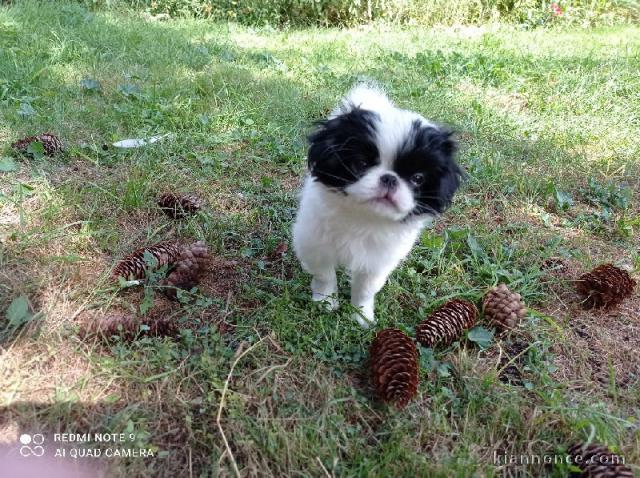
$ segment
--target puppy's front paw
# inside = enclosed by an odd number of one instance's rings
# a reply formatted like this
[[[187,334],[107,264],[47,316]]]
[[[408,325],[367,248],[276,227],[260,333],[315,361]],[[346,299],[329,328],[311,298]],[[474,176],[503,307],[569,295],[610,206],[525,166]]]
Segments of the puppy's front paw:
[[[339,302],[337,298],[333,296],[330,296],[318,294],[313,293],[312,296],[312,300],[315,302],[321,302],[327,311],[335,311],[339,306]]]
[[[364,329],[368,329],[370,326],[375,324],[375,319],[373,313],[369,314],[365,314],[365,313],[361,311],[357,311],[352,314],[351,318],[359,323]]]

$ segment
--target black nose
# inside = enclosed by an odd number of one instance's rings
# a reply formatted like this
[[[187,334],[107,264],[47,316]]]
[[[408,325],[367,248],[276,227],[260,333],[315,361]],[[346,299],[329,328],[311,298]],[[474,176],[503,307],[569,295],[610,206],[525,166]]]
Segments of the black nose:
[[[394,189],[397,187],[398,183],[398,179],[395,175],[389,174],[385,174],[380,177],[380,182],[381,184],[389,189]]]

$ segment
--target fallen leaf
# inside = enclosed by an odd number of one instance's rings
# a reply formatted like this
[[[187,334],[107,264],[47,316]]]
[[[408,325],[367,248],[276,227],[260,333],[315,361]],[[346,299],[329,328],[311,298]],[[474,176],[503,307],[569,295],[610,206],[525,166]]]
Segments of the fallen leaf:
[[[8,157],[1,157],[0,160],[0,172],[9,172],[14,171],[18,169],[18,166],[12,158]]]
[[[147,145],[155,143],[165,138],[170,136],[170,134],[166,134],[162,135],[153,136],[148,138],[138,138],[126,139],[113,143],[113,146],[119,148],[136,148],[143,147]]]

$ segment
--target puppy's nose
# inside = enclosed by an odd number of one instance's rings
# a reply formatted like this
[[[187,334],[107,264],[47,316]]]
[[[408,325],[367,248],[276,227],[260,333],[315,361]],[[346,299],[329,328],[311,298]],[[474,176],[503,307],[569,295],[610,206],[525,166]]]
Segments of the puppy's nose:
[[[380,177],[380,182],[383,186],[388,188],[388,189],[392,190],[396,188],[398,184],[398,179],[395,175],[389,174],[385,174]]]

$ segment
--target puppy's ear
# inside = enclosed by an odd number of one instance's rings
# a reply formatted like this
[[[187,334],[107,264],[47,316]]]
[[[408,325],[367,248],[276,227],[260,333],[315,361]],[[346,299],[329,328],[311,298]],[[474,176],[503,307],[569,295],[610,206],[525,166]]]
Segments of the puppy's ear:
[[[451,204],[455,193],[460,186],[464,173],[455,161],[454,156],[457,150],[457,143],[451,130],[445,128],[429,126],[421,129],[416,141],[418,146],[429,159],[433,173],[430,180],[423,187],[425,196],[431,196],[424,201],[434,210],[440,213],[444,212]]]
[[[443,209],[448,208],[451,204],[455,193],[459,188],[463,179],[465,179],[465,174],[455,160],[454,156],[458,149],[458,145],[453,135],[453,131],[446,129],[440,129],[436,134],[433,145],[439,149],[443,163],[442,162],[443,169],[440,184],[440,193],[442,200]]]
[[[377,158],[377,147],[374,142],[375,128],[374,122],[378,119],[377,113],[356,108],[347,113],[339,115],[318,123],[317,129],[308,138],[310,145],[307,157],[308,166],[311,174],[314,178],[327,186],[341,188],[356,180],[358,172],[353,164],[363,157],[373,163]]]
[[[453,200],[454,195],[459,188],[464,177],[464,173],[452,158],[445,168],[440,179],[440,195],[441,199],[440,212],[442,212],[448,208],[449,208]]]
[[[439,130],[439,135],[438,142],[443,153],[451,157],[457,152],[458,148],[458,144],[453,135],[453,131],[447,129]]]
[[[307,157],[307,162],[309,170],[313,176],[313,174],[315,169],[319,162],[326,158],[331,150],[331,126],[329,125],[330,121],[327,120],[323,121],[319,121],[315,124],[317,129],[307,137],[310,145]]]

